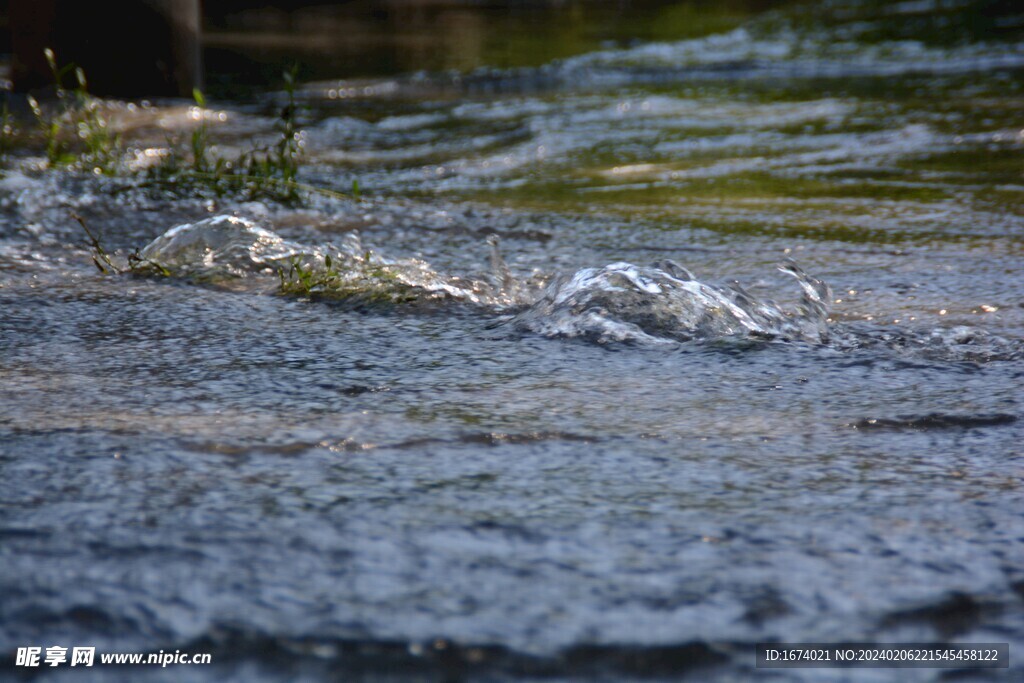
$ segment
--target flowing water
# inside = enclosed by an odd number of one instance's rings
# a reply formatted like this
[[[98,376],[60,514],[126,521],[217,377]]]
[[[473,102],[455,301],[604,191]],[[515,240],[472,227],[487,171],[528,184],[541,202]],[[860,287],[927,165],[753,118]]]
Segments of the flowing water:
[[[892,669],[756,671],[752,644],[763,641],[1008,641],[1015,660],[1024,646],[1024,16],[1008,2],[842,3],[742,12],[704,36],[601,46],[546,63],[310,82],[300,88],[304,184],[338,192],[362,187],[358,201],[316,191],[297,206],[203,193],[184,194],[124,177],[33,170],[33,158],[10,161],[0,191],[0,649],[10,666],[17,646],[92,645],[102,652],[212,652],[212,667],[94,668],[91,680],[679,680],[893,680]],[[111,107],[137,165],[163,158],[168,134],[186,136],[204,114],[179,101]],[[274,138],[275,94],[248,103],[216,102],[204,116],[222,155]],[[98,273],[73,212],[80,214],[119,263],[134,249],[159,266],[124,275]],[[1006,670],[968,672],[961,680],[1014,680],[1020,663]],[[898,680],[947,680],[939,669],[903,670]],[[282,295],[282,278],[307,284]]]

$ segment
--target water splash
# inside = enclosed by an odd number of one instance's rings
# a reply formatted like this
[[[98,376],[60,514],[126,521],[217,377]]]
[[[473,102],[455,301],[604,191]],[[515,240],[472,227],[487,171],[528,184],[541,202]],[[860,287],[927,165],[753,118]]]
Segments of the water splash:
[[[549,336],[586,338],[599,342],[635,342],[654,343],[725,338],[787,339],[820,342],[827,340],[828,284],[807,275],[794,264],[786,264],[782,269],[797,278],[804,290],[803,302],[795,311],[788,311],[771,301],[757,299],[736,283],[721,287],[699,281],[684,267],[667,259],[647,268],[623,262],[578,271],[573,276],[554,280],[535,304],[508,320],[516,328]]]
[[[444,299],[462,301],[480,305],[505,306],[517,303],[525,293],[521,284],[514,280],[496,250],[494,266],[499,275],[491,277],[492,281],[441,274],[424,261],[410,258],[392,259],[363,246],[356,233],[345,235],[343,243],[312,246],[290,241],[250,220],[235,216],[219,216],[194,223],[179,225],[157,238],[139,253],[144,260],[157,264],[174,276],[214,283],[255,274],[278,275],[283,291],[326,298],[399,303]]]
[[[479,279],[439,273],[423,260],[393,259],[363,247],[357,235],[348,235],[340,245],[309,246],[287,240],[249,220],[234,216],[220,216],[171,228],[141,251],[142,259],[158,264],[170,274],[208,282],[259,274],[278,274],[284,292],[315,295],[321,298],[387,301],[394,303],[440,299],[468,302],[508,316],[502,320],[518,329],[553,337],[582,337],[601,342],[639,341],[657,343],[737,337],[825,342],[828,337],[827,321],[831,292],[827,284],[806,274],[792,261],[779,268],[797,279],[804,292],[800,303],[790,311],[769,300],[758,299],[736,283],[721,287],[699,281],[684,267],[668,259],[645,268],[620,261],[600,268],[585,268],[568,277],[556,277],[544,288],[546,277],[516,278],[500,254],[497,238],[490,238],[492,274]]]
[[[194,223],[187,223],[172,228],[154,240],[140,252],[144,259],[160,264],[175,275],[187,277],[241,277],[251,272],[272,271],[273,267],[285,263],[290,258],[304,253],[301,245],[290,243],[277,234],[241,217],[221,215]]]
[[[248,219],[235,216],[219,216],[170,229],[139,252],[143,262],[156,263],[162,272],[211,285],[269,276],[279,280],[282,293],[357,303],[407,304],[445,301],[467,303],[498,317],[495,326],[549,337],[578,338],[598,343],[673,344],[686,341],[743,340],[776,340],[826,344],[841,352],[882,347],[900,355],[929,360],[987,362],[1024,357],[1024,342],[1002,339],[974,327],[926,330],[829,323],[832,288],[788,259],[777,268],[796,279],[801,291],[800,299],[788,307],[751,293],[735,281],[722,285],[700,281],[686,267],[667,259],[644,267],[625,262],[578,270],[570,275],[517,277],[505,262],[496,237],[490,236],[490,272],[472,277],[441,273],[421,259],[389,257],[362,244],[357,233],[346,234],[340,244],[309,245],[290,241]]]

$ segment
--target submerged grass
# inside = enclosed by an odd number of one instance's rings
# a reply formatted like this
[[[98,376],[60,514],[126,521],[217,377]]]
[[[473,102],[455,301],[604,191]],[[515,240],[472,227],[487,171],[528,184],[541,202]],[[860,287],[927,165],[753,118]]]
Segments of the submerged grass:
[[[313,299],[346,300],[362,304],[399,304],[417,300],[414,286],[405,281],[391,266],[375,257],[370,250],[359,255],[323,253],[322,259],[317,253],[297,254],[285,263],[274,267],[279,281],[278,290],[281,294]],[[214,285],[224,284],[224,277],[230,279],[233,275],[213,274],[176,269],[147,257],[137,248],[126,256],[113,254],[104,247],[98,234],[91,229],[83,217],[71,212],[71,216],[84,231],[93,262],[99,272],[105,275],[131,275],[149,277],[178,277]]]
[[[98,236],[91,231],[83,217],[76,213],[72,213],[71,217],[80,225],[86,234],[92,255],[92,261],[99,271],[104,274],[117,274],[158,275],[169,278],[172,274],[167,267],[155,261],[143,257],[137,249],[127,256],[126,265],[118,265],[111,254],[102,246]]]
[[[372,253],[368,251],[355,259],[342,257],[332,258],[329,253],[324,256],[322,268],[313,263],[306,263],[301,256],[292,257],[287,267],[278,267],[279,292],[286,295],[338,301],[345,300],[362,304],[398,304],[416,301],[417,297],[412,286],[407,283],[385,263],[375,262]]]

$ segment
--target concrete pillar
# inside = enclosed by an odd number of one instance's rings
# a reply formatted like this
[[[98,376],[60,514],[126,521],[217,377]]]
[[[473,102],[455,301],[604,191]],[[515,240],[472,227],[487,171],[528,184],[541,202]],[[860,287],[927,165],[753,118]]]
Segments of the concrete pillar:
[[[59,65],[74,63],[85,71],[91,93],[101,95],[127,97],[158,96],[190,96],[194,87],[202,87],[200,0],[105,0],[98,2],[83,0],[11,0],[10,21],[12,36],[12,78],[16,92],[25,92],[46,87],[53,81],[42,52],[45,47],[53,48]]]

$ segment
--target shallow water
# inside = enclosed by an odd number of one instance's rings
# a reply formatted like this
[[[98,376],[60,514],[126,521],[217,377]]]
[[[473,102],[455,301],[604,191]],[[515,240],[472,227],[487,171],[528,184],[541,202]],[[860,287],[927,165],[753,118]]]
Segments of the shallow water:
[[[990,641],[1024,648],[1024,513],[1021,400],[1024,381],[1024,120],[1024,21],[1005,8],[976,34],[936,29],[963,21],[971,3],[902,3],[882,22],[869,4],[833,3],[811,12],[769,11],[704,37],[593,50],[542,66],[309,83],[301,89],[305,184],[344,192],[360,181],[359,202],[314,193],[299,207],[205,195],[184,198],[131,180],[32,170],[33,159],[14,159],[0,185],[0,641],[4,654],[26,645],[88,645],[114,652],[212,651],[214,667],[94,670],[98,680],[493,680],[497,679],[892,680],[892,670],[756,672],[752,644],[763,641]],[[141,160],[196,124],[195,110],[170,102],[117,111],[118,122]],[[223,151],[273,137],[274,94],[255,104],[216,103],[206,118]],[[169,268],[172,276],[98,274],[71,209],[82,215],[119,262],[134,248]],[[304,296],[280,295],[277,268],[295,263],[326,274],[328,254],[338,275]],[[966,675],[968,680],[1014,680],[1020,666]],[[900,670],[900,680],[945,680],[937,670]]]

